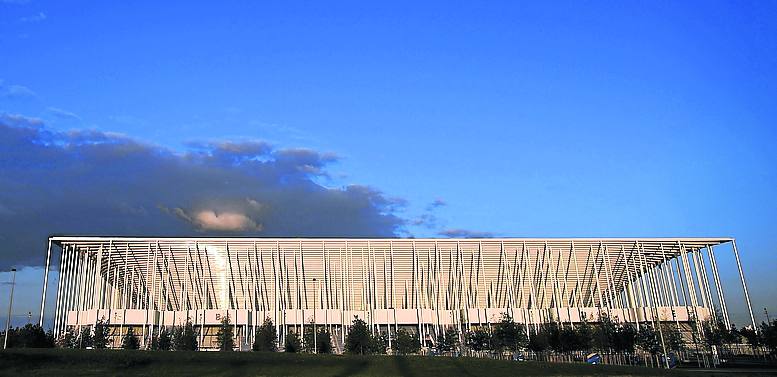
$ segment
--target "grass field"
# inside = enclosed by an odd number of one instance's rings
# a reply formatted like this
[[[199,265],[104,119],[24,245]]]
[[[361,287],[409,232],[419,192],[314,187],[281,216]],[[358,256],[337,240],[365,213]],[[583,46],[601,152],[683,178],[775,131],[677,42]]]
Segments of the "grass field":
[[[571,376],[592,375],[686,375],[680,372],[646,368],[598,365],[503,361],[482,359],[414,356],[351,356],[245,352],[241,353],[170,352],[47,349],[11,349],[0,352],[0,374],[18,376],[60,376],[69,375],[92,376],[193,376],[197,375],[214,376],[362,376],[431,376],[436,377],[469,376],[561,375]]]

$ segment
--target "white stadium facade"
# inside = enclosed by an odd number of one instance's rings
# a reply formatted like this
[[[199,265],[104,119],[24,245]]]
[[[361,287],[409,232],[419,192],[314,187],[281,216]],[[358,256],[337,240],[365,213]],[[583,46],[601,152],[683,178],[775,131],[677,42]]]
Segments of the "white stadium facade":
[[[422,343],[434,345],[436,334],[451,326],[464,330],[495,323],[505,312],[528,328],[551,321],[574,325],[582,321],[597,322],[603,315],[637,324],[671,322],[691,332],[690,321],[716,318],[731,326],[714,250],[722,244],[731,244],[740,278],[752,322],[753,316],[734,238],[557,238],[411,239],[389,238],[204,238],[50,236],[40,318],[42,325],[47,295],[55,294],[54,331],[56,336],[104,321],[112,328],[111,346],[118,347],[125,329],[132,327],[145,347],[162,328],[193,322],[202,349],[216,347],[215,335],[224,315],[231,319],[240,348],[250,348],[256,328],[268,317],[275,323],[280,340],[287,331],[299,331],[312,323],[329,328],[336,351],[341,351],[348,327],[357,315],[375,331],[388,332],[390,340],[400,327],[419,333]],[[56,292],[46,292],[50,269],[55,262],[59,265]]]

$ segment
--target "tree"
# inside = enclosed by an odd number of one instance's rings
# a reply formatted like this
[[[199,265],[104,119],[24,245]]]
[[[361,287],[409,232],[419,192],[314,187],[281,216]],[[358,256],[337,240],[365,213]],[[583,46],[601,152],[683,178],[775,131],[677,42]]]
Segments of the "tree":
[[[369,330],[365,322],[357,317],[355,316],[346,338],[345,347],[346,352],[357,354],[366,354],[370,352],[370,348],[371,338]]]
[[[646,325],[641,327],[637,333],[636,338],[636,343],[642,350],[651,354],[651,355],[655,355],[661,352],[661,346],[659,337],[657,331],[651,326]]]
[[[233,351],[235,346],[234,338],[234,334],[233,327],[230,322],[229,316],[227,314],[221,321],[220,327],[216,335],[217,337],[217,343],[220,351]]]
[[[470,331],[466,334],[465,341],[465,345],[470,349],[474,351],[482,351],[491,350],[491,335],[487,328],[483,327],[479,327],[474,330]]]
[[[301,341],[297,332],[288,332],[285,337],[284,346],[284,351],[290,353],[297,353],[301,351],[302,347]]]
[[[681,332],[679,328],[673,328],[672,329],[670,325],[669,328],[665,327],[664,326],[665,342],[666,347],[670,350],[677,351],[681,351],[685,349],[685,342]]]
[[[46,348],[53,347],[53,345],[46,333],[41,326],[37,325],[27,324],[24,327],[15,329],[9,329],[9,347],[32,348]]]
[[[538,330],[531,334],[528,344],[528,348],[532,351],[536,353],[544,352],[546,350],[550,347],[546,326],[540,326]]]
[[[329,331],[325,329],[322,329],[317,332],[316,337],[316,345],[318,354],[327,354],[332,353],[333,348],[331,339],[331,335]]]
[[[84,349],[92,347],[92,337],[91,330],[89,326],[84,326],[81,330],[78,343],[78,348]]]
[[[312,319],[307,326],[303,326],[302,345],[303,352],[312,353],[314,352],[315,339],[314,336],[314,326]]]
[[[65,348],[78,348],[78,336],[75,331],[73,327],[68,327],[65,332],[65,334],[58,339],[57,343],[58,347]]]
[[[636,341],[637,331],[634,325],[630,323],[624,323],[616,328],[615,336],[612,342],[612,347],[615,352],[622,352],[633,353],[635,348]]]
[[[495,324],[492,336],[493,345],[494,349],[502,351],[502,350],[517,351],[525,348],[528,342],[524,330],[523,325],[515,323],[512,317],[508,313],[503,313],[502,317],[499,323]]]
[[[740,335],[745,338],[749,345],[754,351],[759,348],[763,345],[763,338],[762,333],[764,332],[758,333],[755,329],[746,327],[739,330]],[[765,324],[762,324],[763,327]]]
[[[562,326],[554,321],[540,327],[543,329],[547,339],[549,348],[555,352],[561,352],[565,350],[564,344],[561,333],[562,331]],[[571,348],[572,344],[569,345]]]
[[[720,322],[710,320],[702,322],[703,334],[703,340],[706,345],[712,347],[714,346],[719,347],[723,345],[726,337],[726,330],[724,325]]]
[[[769,349],[772,354],[777,354],[777,320],[774,320],[769,323],[763,323],[761,326],[762,340],[765,346]]]
[[[594,348],[601,352],[607,352],[614,349],[618,332],[618,325],[613,321],[612,321],[608,315],[602,313],[599,325],[594,328],[594,335],[592,343]]]
[[[165,326],[160,331],[158,335],[152,339],[151,349],[156,350],[164,351],[168,351],[171,349],[172,341],[170,333]]]
[[[98,349],[102,349],[107,348],[109,341],[109,329],[106,322],[102,318],[95,323],[94,329],[94,333],[92,343],[93,348]]]
[[[369,353],[374,354],[386,354],[388,347],[388,338],[387,333],[379,332],[370,336]]]
[[[588,351],[592,348],[593,338],[593,330],[591,325],[587,321],[583,321],[573,330],[566,332],[570,335],[562,336],[563,340],[569,339],[570,343],[570,346],[565,348],[571,351]]]
[[[254,351],[274,352],[277,351],[277,332],[271,319],[268,316],[263,323],[256,331],[252,349]]]
[[[197,334],[196,334],[191,320],[187,319],[186,324],[176,327],[173,332],[173,343],[175,351],[192,351],[197,350],[198,346]]]
[[[441,332],[437,337],[437,348],[439,352],[450,352],[454,351],[459,345],[459,334],[456,328],[450,328],[446,329],[444,333]]]
[[[122,349],[139,349],[139,341],[134,332],[133,326],[132,328],[131,326],[127,328],[127,331],[123,337],[122,342]]]
[[[400,329],[397,333],[396,339],[394,343],[394,349],[396,353],[401,355],[418,353],[420,350],[420,340],[418,334],[414,332],[412,333],[404,329]]]

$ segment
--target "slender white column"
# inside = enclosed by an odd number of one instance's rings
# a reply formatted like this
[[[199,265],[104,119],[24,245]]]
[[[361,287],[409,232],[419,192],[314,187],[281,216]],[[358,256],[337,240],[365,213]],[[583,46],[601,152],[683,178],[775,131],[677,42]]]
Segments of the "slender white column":
[[[42,293],[40,315],[39,322],[39,326],[43,327],[43,321],[44,317],[46,296],[48,281],[49,270],[51,257],[51,250],[52,242],[49,238],[48,242],[46,262],[45,266],[44,279]]]
[[[751,319],[751,323],[754,330],[758,331],[754,318],[745,278],[741,264],[739,255],[736,244],[736,241],[732,239],[732,245],[738,269],[743,289],[744,296],[748,307],[748,311]]]

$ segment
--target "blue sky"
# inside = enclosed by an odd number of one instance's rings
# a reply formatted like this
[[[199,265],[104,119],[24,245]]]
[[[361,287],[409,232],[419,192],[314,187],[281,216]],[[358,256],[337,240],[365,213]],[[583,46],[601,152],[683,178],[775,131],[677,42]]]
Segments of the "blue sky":
[[[270,207],[298,211],[282,206],[293,201],[278,194],[291,179],[295,190],[321,192],[320,201],[338,208],[353,204],[354,222],[312,232],[420,236],[486,233],[499,236],[736,236],[757,307],[776,306],[777,295],[771,291],[776,266],[777,105],[777,2],[665,2],[636,3],[572,2],[520,4],[383,3],[178,4],[93,2],[0,1],[0,113],[7,123],[46,130],[8,142],[0,189],[0,223],[40,224],[40,234],[97,229],[54,220],[39,203],[56,202],[59,214],[94,204],[95,214],[119,208],[101,231],[114,233],[148,231],[131,226],[136,215],[169,233],[198,233],[207,229],[202,210],[229,211],[248,197],[265,198]],[[179,203],[172,192],[144,202],[137,198],[160,188],[136,183],[112,204],[110,198],[90,199],[116,189],[93,172],[82,177],[73,164],[83,155],[116,170],[117,179],[135,165],[79,150],[108,137],[112,144],[141,144],[143,159],[159,155],[188,154],[203,146],[209,157],[239,146],[261,149],[268,175],[245,184],[270,185],[261,195],[233,186],[215,204],[202,199],[218,189],[193,192]],[[300,233],[284,219],[267,217],[259,210],[236,220],[244,233]],[[3,266],[40,266],[43,253],[34,233],[7,253]],[[21,152],[42,143],[70,146],[28,162]],[[46,158],[72,162],[54,182],[46,181]],[[26,268],[24,293],[40,291],[40,269]],[[723,271],[732,301],[739,302],[734,268]],[[202,158],[197,166],[182,168],[179,175],[214,168]],[[97,189],[89,195],[73,194],[79,186],[94,183]],[[0,237],[11,241],[17,233],[5,226]],[[73,196],[57,196],[57,181]],[[36,306],[22,300],[17,315]],[[186,164],[170,156],[164,164]]]

